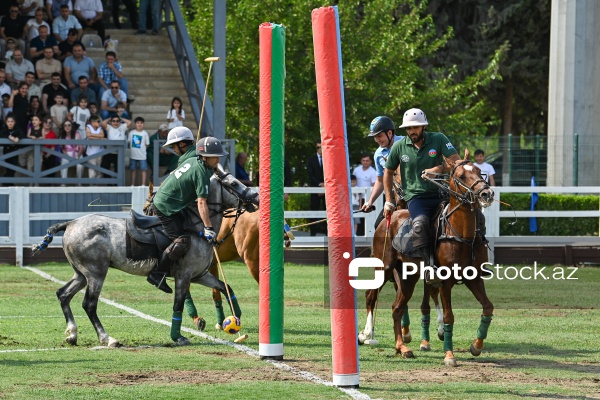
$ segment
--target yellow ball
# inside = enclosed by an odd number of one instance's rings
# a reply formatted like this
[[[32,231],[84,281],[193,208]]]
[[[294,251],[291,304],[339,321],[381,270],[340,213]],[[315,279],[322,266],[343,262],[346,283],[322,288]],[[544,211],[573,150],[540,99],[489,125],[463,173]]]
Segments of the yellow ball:
[[[235,334],[239,332],[241,330],[242,326],[241,322],[239,318],[234,316],[228,316],[223,322],[222,327],[225,332],[229,334]]]

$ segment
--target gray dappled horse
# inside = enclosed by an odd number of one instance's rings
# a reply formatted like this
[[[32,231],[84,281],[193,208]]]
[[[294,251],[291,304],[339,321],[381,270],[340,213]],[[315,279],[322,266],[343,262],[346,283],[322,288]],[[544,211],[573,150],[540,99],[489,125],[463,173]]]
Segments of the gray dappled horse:
[[[118,341],[108,335],[104,329],[97,315],[97,304],[105,278],[110,267],[135,275],[147,276],[158,261],[159,252],[144,260],[135,261],[127,257],[126,238],[126,219],[117,219],[96,214],[92,214],[66,222],[53,225],[48,228],[48,233],[41,245],[34,245],[31,249],[34,255],[46,248],[55,233],[64,230],[63,247],[66,256],[75,272],[74,277],[56,292],[67,322],[66,341],[74,346],[77,342],[77,326],[70,307],[70,301],[77,292],[87,286],[82,306],[96,330],[100,344],[112,347],[120,346]],[[185,297],[191,282],[217,289],[226,294],[225,284],[213,275],[208,272],[213,260],[213,245],[198,235],[191,235],[191,247],[187,253],[172,270],[170,275],[175,279],[174,313],[171,330],[171,338],[177,345],[187,345],[190,341],[180,334],[181,312],[184,307]],[[212,225],[217,233],[220,229],[224,210],[232,208],[245,208],[252,212],[258,204],[258,194],[245,186],[230,174],[223,171],[219,165],[219,170],[211,177],[208,201]],[[234,292],[229,288],[232,297]]]

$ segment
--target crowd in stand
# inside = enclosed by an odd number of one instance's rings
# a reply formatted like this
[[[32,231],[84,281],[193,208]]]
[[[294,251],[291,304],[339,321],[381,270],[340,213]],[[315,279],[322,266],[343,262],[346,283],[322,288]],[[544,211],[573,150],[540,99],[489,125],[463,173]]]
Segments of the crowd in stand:
[[[136,184],[137,170],[141,171],[141,185],[147,184],[147,162],[153,162],[151,142],[165,138],[169,128],[182,125],[185,117],[180,98],[174,98],[166,119],[169,125],[163,124],[151,138],[145,130],[143,118],[138,116],[133,121],[127,109],[133,100],[115,51],[105,51],[105,62],[98,66],[86,53],[86,48],[81,41],[85,27],[94,30],[105,44],[102,0],[2,0],[0,7],[0,117],[0,139],[9,139],[13,144],[4,145],[4,154],[16,151],[20,139],[40,139],[112,140],[127,141],[130,154],[131,183]],[[160,0],[142,0],[139,25],[135,1],[122,0],[129,13],[132,27],[139,35],[147,32],[140,28],[150,23],[152,35],[158,33]],[[56,149],[65,157],[59,157],[43,151],[42,170],[50,169],[59,164],[65,164],[84,155],[90,156],[104,150],[98,141],[91,145],[66,145]],[[9,163],[30,170],[34,167],[33,151],[7,159]],[[107,168],[116,167],[117,153],[88,160],[89,163]],[[173,156],[161,150],[159,163],[169,171],[173,166]],[[118,16],[119,1],[113,0],[113,18],[116,29],[121,28]],[[81,178],[84,172],[84,165],[76,165],[76,177]],[[88,168],[89,178],[100,177],[96,170]],[[15,171],[7,168],[4,177],[14,177]],[[63,178],[68,177],[68,169],[60,171]],[[149,20],[145,17],[149,9],[151,13]]]

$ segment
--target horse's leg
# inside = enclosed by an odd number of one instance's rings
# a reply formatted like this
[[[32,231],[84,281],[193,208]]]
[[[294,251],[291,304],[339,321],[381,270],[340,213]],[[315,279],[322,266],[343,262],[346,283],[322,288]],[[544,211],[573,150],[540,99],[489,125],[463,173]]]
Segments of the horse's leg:
[[[433,300],[436,309],[437,317],[437,326],[438,324],[437,334],[440,341],[444,341],[444,331],[443,312],[439,298],[439,288],[435,288],[431,287],[430,290],[430,295]]]
[[[84,276],[79,271],[75,270],[75,274],[71,280],[67,282],[64,286],[57,290],[56,294],[61,305],[62,310],[66,320],[67,326],[65,333],[66,337],[66,342],[72,345],[77,345],[77,325],[74,319],[70,305],[73,296],[86,286],[87,282]]]
[[[186,298],[186,296],[189,292],[190,283],[189,278],[181,276],[176,276],[175,285],[175,293],[173,307],[173,312],[170,336],[177,346],[182,346],[189,345],[190,341],[181,334],[182,316]]]
[[[217,321],[215,325],[215,330],[222,330],[222,323],[225,318],[224,309],[223,309],[221,293],[219,290],[213,287],[212,290],[212,295],[215,307]],[[213,264],[209,271],[214,277],[218,276],[218,269],[216,264]]]
[[[423,299],[421,305],[421,312],[422,316],[421,323],[422,330],[421,335],[422,340],[420,346],[421,351],[431,351],[429,329],[430,325],[430,313],[431,309],[429,301],[431,285],[426,284],[424,283]]]
[[[358,340],[359,344],[377,344],[378,342],[374,340],[374,314],[379,293],[382,288],[376,289],[370,289],[365,291],[366,303],[367,318],[364,330],[358,334]]]
[[[484,346],[484,340],[487,336],[487,332],[493,316],[493,305],[487,296],[483,279],[479,277],[473,280],[465,280],[465,284],[482,306],[482,313],[476,339],[473,342],[470,347],[471,354],[475,356],[479,356]]]
[[[445,365],[455,367],[457,363],[453,353],[453,344],[452,340],[453,332],[454,316],[451,303],[451,292],[455,282],[449,280],[445,281],[440,289],[440,294],[442,302],[444,318],[443,317],[444,327],[444,336],[443,349],[445,353],[445,357],[444,361]]]
[[[206,322],[203,318],[198,316],[198,313],[192,298],[189,288],[186,294],[184,305],[185,303],[185,308],[188,314],[193,320],[194,326],[200,331],[204,331],[206,326]]]
[[[119,347],[120,345],[118,341],[107,334],[100,321],[97,314],[97,309],[98,301],[108,270],[108,265],[105,267],[97,265],[94,269],[95,273],[89,273],[86,277],[88,284],[82,305],[82,306],[95,329],[98,336],[98,339],[101,345],[105,345],[109,347]],[[88,267],[88,271],[92,270],[92,268]]]
[[[201,284],[201,285],[215,289],[219,291],[224,295],[227,296],[227,290],[224,283],[212,274],[207,273],[200,277],[191,281],[194,283]],[[242,312],[234,292],[232,288],[228,286],[229,293],[231,297],[231,303],[228,303],[237,317],[241,319]]]
[[[408,279],[401,281],[396,270],[394,268],[393,272],[396,283],[399,283],[399,289],[396,294],[396,298],[392,307],[392,317],[394,321],[394,330],[396,341],[396,352],[402,355],[403,358],[414,358],[413,352],[404,344],[402,332],[402,323],[401,325],[402,316],[406,310],[406,306],[413,294],[416,283],[418,279],[418,275],[411,275]]]

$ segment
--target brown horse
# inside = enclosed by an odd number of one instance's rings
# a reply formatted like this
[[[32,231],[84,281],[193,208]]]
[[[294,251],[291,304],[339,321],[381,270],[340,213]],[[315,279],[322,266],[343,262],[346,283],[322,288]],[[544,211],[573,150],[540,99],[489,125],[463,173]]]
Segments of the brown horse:
[[[259,282],[259,243],[258,222],[259,212],[251,213],[244,212],[237,219],[230,215],[225,217],[222,222],[221,228],[216,240],[218,257],[221,262],[234,261],[242,258],[250,273],[257,283]],[[225,318],[225,314],[226,310],[223,309],[221,293],[217,290],[213,290],[212,295],[215,306],[217,321],[215,325],[215,329],[222,329],[222,322]],[[201,320],[196,314],[196,310],[191,297],[188,292],[185,305],[189,315],[194,319],[194,324],[201,330],[196,321]],[[144,213],[151,213],[151,207],[148,207],[155,192],[152,183],[150,183],[147,202],[144,208]],[[218,266],[215,259],[209,271],[209,272],[218,278]],[[284,232],[284,242],[286,248],[291,245],[290,239]]]
[[[457,160],[451,171],[448,186],[443,186],[450,197],[450,201],[440,219],[439,234],[435,242],[438,272],[444,267],[452,268],[456,262],[458,266],[443,283],[440,293],[443,308],[445,365],[457,366],[453,352],[452,335],[454,320],[451,299],[452,288],[460,279],[465,284],[482,306],[483,312],[476,338],[469,349],[472,355],[477,356],[481,354],[493,312],[493,306],[485,291],[484,281],[481,277],[483,264],[488,261],[486,243],[484,238],[485,224],[480,208],[491,206],[494,194],[482,177],[478,168],[467,160]],[[389,245],[384,256],[384,266],[394,262],[394,279],[399,289],[392,307],[396,342],[396,351],[404,358],[415,357],[403,341],[401,321],[406,305],[412,296],[420,274],[404,274],[404,262],[419,264],[420,259],[401,254]],[[396,233],[404,221],[411,216],[406,209],[392,213],[390,232]],[[417,270],[423,273],[421,264]]]

